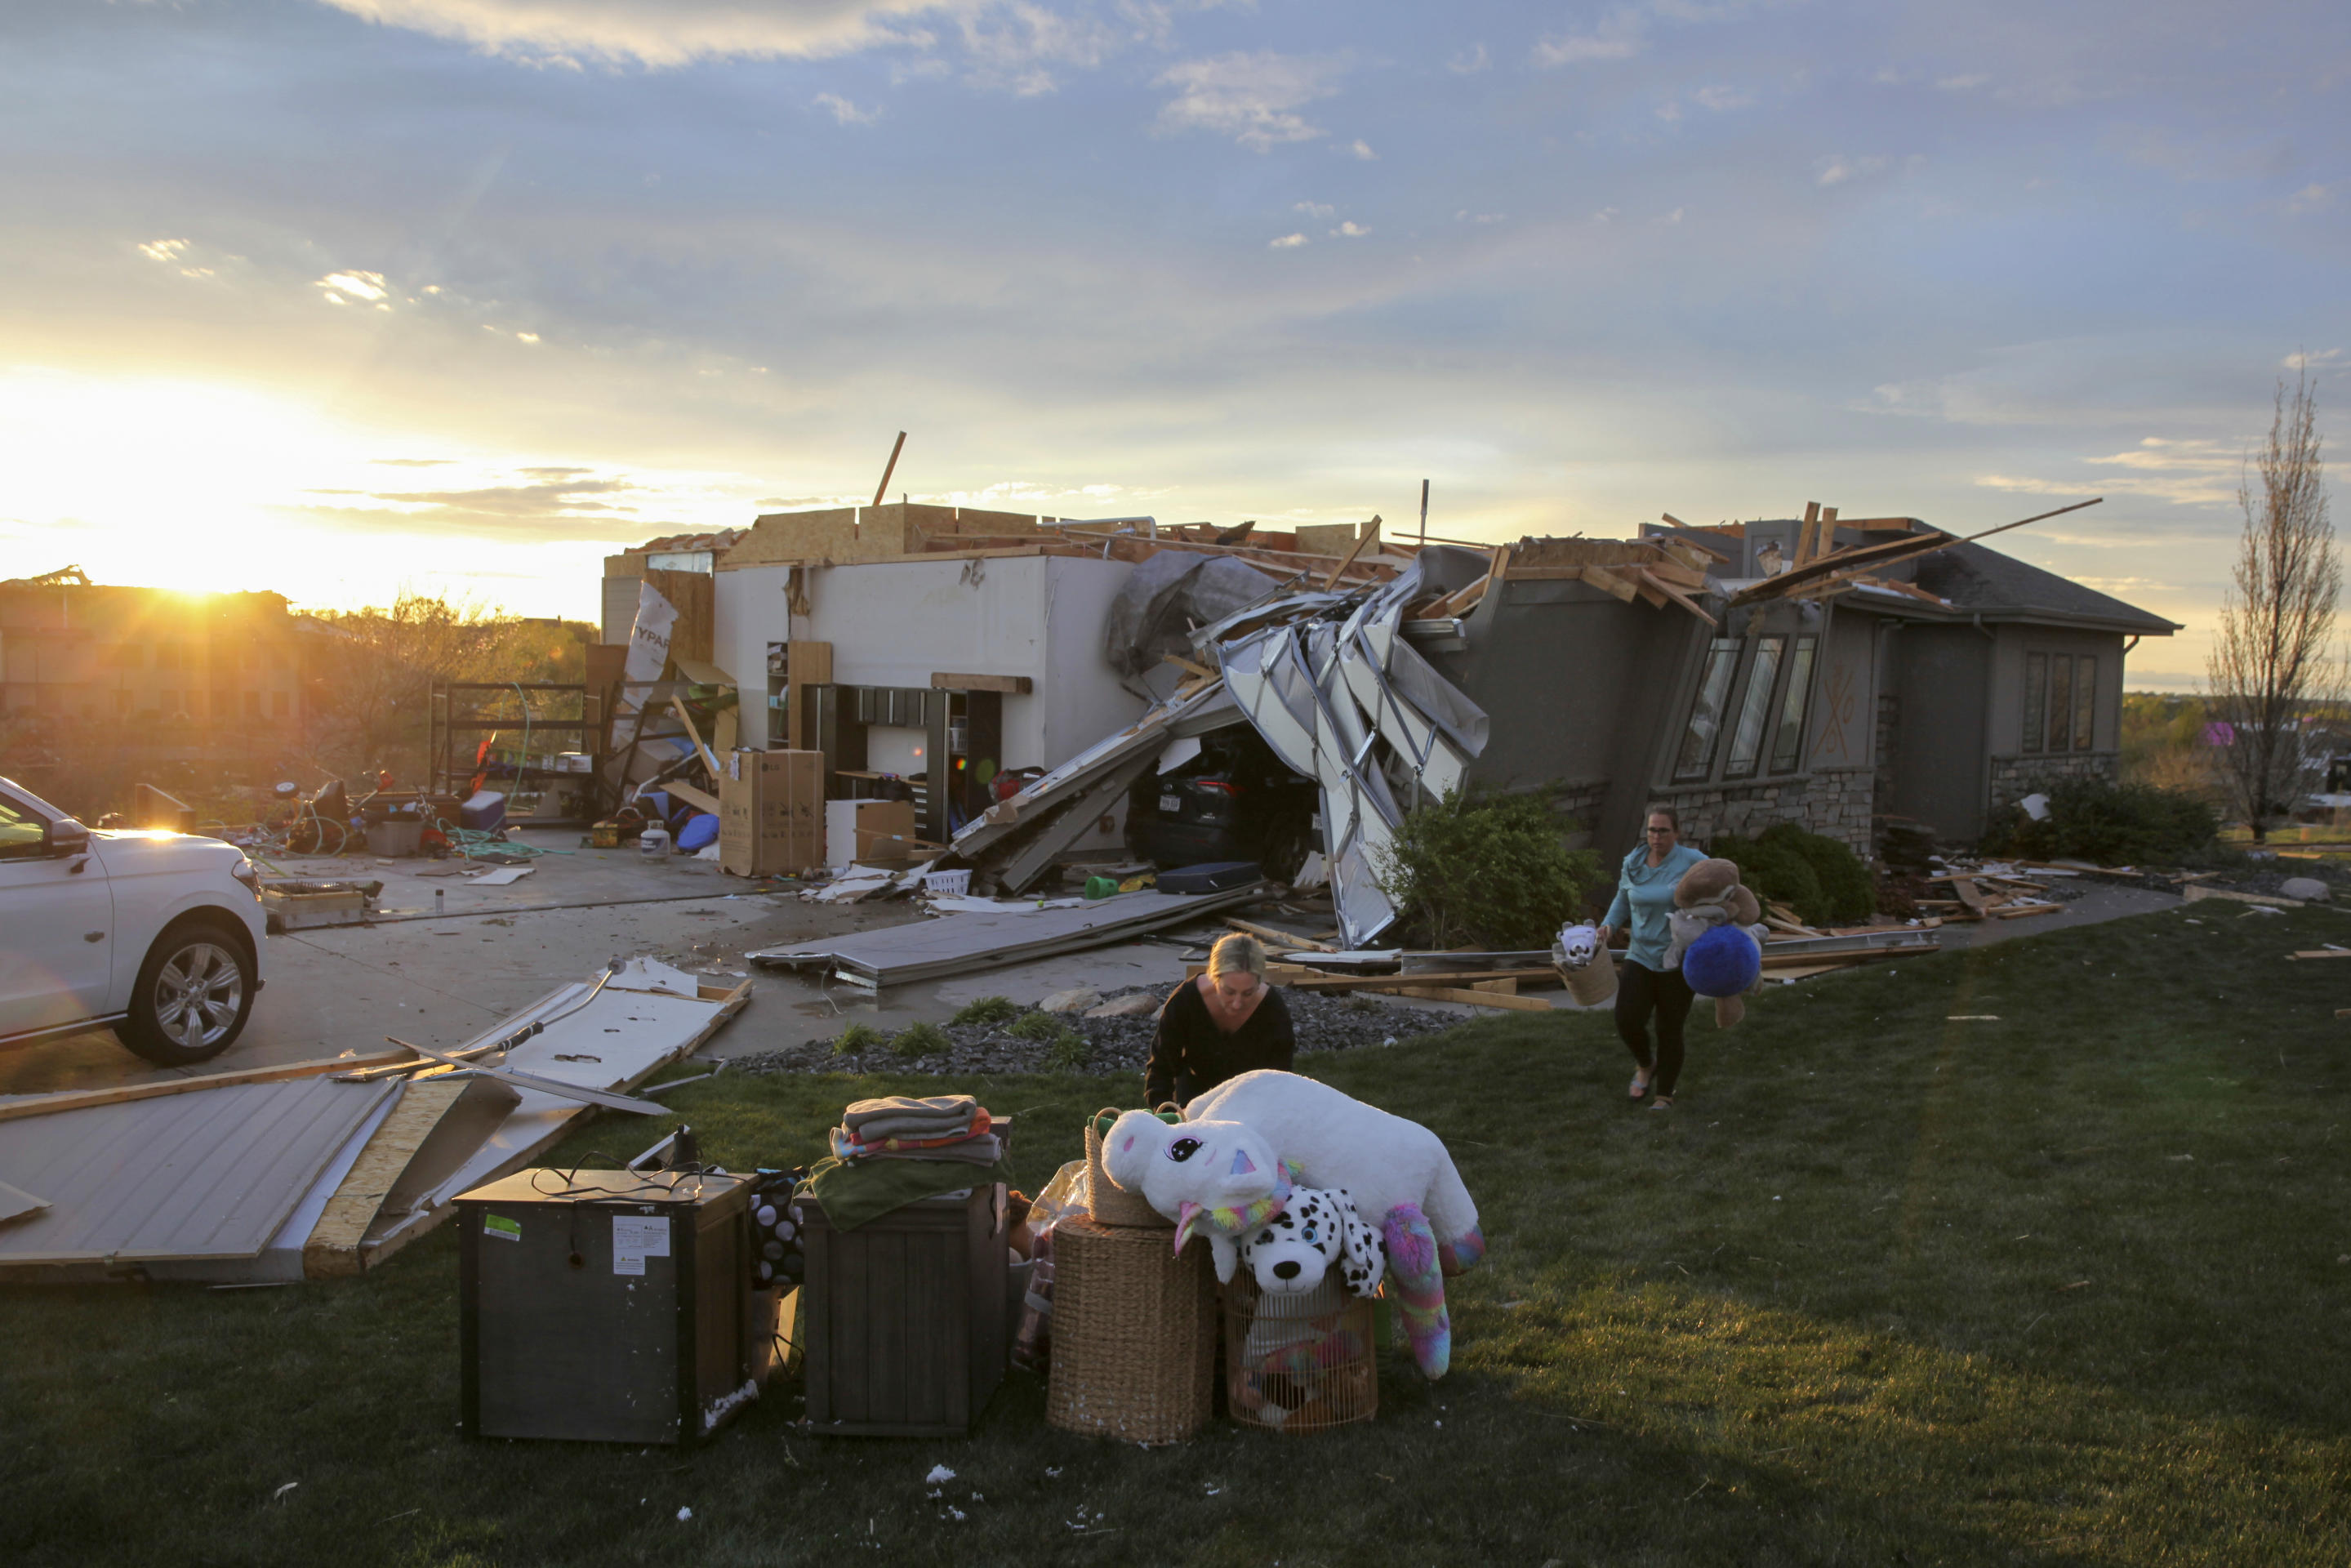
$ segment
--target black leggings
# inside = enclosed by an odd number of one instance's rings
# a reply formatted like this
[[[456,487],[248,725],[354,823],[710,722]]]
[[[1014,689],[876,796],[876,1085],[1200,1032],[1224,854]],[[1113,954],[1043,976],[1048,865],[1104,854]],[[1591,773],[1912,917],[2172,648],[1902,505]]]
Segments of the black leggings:
[[[1622,966],[1614,1009],[1615,1027],[1640,1068],[1655,1068],[1651,1084],[1656,1094],[1672,1096],[1684,1060],[1684,1028],[1695,998],[1679,970],[1657,972],[1627,959]],[[1653,1010],[1656,1020],[1656,1047],[1653,1057],[1647,1035],[1647,1025]]]

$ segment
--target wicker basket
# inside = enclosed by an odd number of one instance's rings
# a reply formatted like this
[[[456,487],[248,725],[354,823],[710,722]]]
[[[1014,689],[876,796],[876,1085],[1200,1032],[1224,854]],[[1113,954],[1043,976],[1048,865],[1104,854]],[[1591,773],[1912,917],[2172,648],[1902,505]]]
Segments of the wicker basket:
[[[1603,946],[1587,964],[1575,969],[1556,964],[1562,981],[1577,1002],[1585,1007],[1595,1007],[1608,1002],[1616,995],[1618,977],[1610,951]]]
[[[1046,1418],[1050,1426],[1083,1434],[1145,1443],[1182,1440],[1202,1430],[1211,1417],[1217,1314],[1213,1272],[1206,1244],[1173,1253],[1165,1233],[1113,1228],[1074,1218],[1056,1227],[1053,1326]]]
[[[1165,1230],[1173,1228],[1173,1222],[1153,1209],[1143,1195],[1128,1192],[1113,1183],[1103,1168],[1103,1145],[1111,1126],[1120,1113],[1116,1108],[1105,1108],[1086,1121],[1085,1136],[1088,1168],[1088,1188],[1091,1214],[1095,1222],[1103,1226]]]
[[[1374,1301],[1348,1294],[1334,1270],[1312,1291],[1290,1295],[1263,1293],[1246,1270],[1238,1270],[1224,1293],[1228,1409],[1236,1421],[1285,1433],[1307,1433],[1374,1418],[1378,1407]]]

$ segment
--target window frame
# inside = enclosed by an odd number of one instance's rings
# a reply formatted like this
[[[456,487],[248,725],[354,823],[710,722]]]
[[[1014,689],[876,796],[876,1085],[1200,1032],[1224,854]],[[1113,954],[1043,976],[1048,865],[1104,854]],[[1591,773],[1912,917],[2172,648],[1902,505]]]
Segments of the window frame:
[[[1809,726],[1810,694],[1817,668],[1820,635],[1814,633],[1795,635],[1783,676],[1765,773],[1775,776],[1803,772],[1806,758],[1805,740]],[[1786,762],[1782,761],[1781,742],[1793,737]]]
[[[1783,632],[1758,633],[1744,658],[1744,682],[1739,685],[1736,723],[1731,726],[1731,741],[1723,759],[1722,779],[1743,781],[1754,779],[1763,768],[1765,736],[1783,674],[1791,634]],[[1742,743],[1750,747],[1743,764],[1740,758]],[[1762,690],[1758,691],[1758,675],[1762,676]],[[1750,718],[1753,719],[1753,732],[1750,735]]]
[[[1745,638],[1710,637],[1690,698],[1683,709],[1685,716],[1668,771],[1669,781],[1676,785],[1703,783],[1713,777],[1720,747],[1726,706],[1745,654]],[[1713,695],[1713,729],[1705,737],[1702,756],[1695,764],[1687,760],[1708,694],[1719,670],[1720,682]]]

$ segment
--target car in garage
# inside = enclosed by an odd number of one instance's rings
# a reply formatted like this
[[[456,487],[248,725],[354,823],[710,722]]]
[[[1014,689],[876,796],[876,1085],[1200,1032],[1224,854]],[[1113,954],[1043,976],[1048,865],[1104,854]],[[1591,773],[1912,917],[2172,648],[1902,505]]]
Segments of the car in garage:
[[[246,1026],[259,990],[265,925],[256,870],[240,849],[217,840],[161,831],[92,829],[11,780],[0,777],[0,1050],[108,1027],[129,1050],[159,1065],[185,1066],[207,1061],[232,1046]]]

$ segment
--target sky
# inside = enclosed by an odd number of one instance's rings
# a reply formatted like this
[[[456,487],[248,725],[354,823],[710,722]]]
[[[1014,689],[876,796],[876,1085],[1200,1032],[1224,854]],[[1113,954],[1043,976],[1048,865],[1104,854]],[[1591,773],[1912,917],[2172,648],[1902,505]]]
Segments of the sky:
[[[102,581],[280,591],[308,607],[354,607],[415,587],[528,613],[594,618],[601,556],[662,533],[747,524],[759,511],[870,500],[895,434],[909,433],[893,495],[1076,517],[1416,524],[1426,478],[1432,534],[1478,540],[1797,514],[1807,500],[1970,532],[2095,495],[2104,505],[2003,537],[2001,548],[2187,624],[2131,655],[2133,686],[2193,689],[2235,546],[2239,470],[2283,374],[2315,377],[2324,430],[2351,434],[2351,8],[2336,4],[2046,3],[1224,4],[1149,0],[7,0],[0,35],[0,576],[79,563]]]

